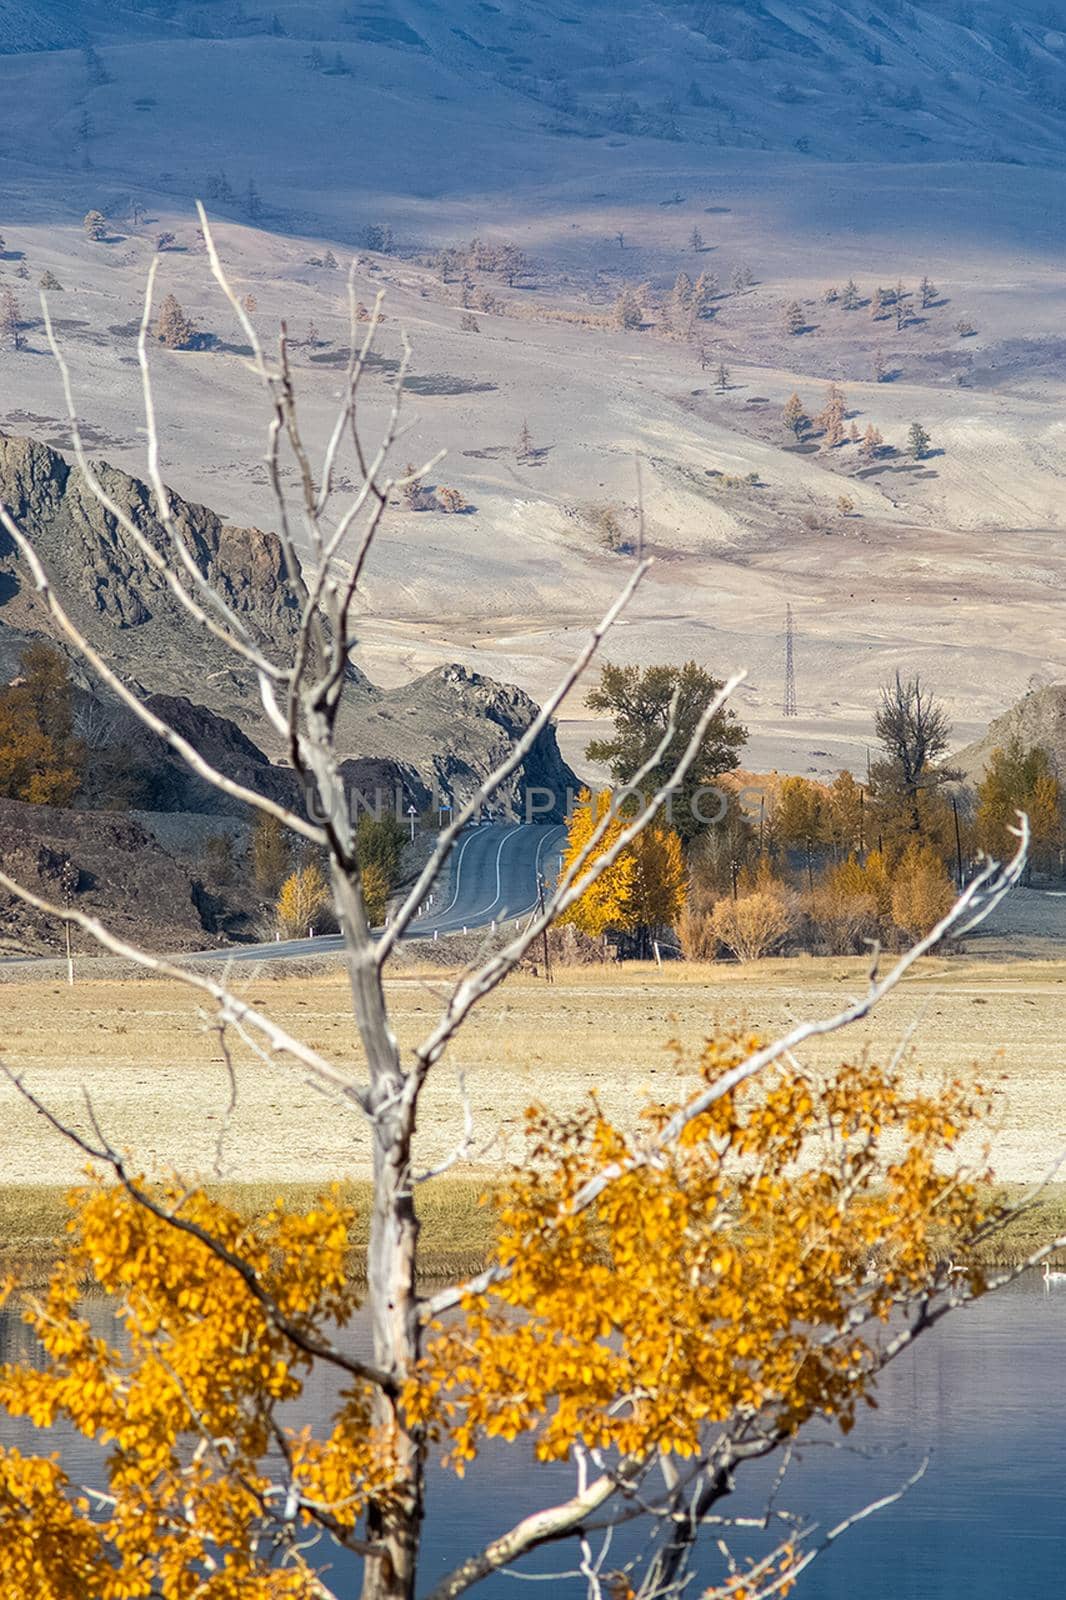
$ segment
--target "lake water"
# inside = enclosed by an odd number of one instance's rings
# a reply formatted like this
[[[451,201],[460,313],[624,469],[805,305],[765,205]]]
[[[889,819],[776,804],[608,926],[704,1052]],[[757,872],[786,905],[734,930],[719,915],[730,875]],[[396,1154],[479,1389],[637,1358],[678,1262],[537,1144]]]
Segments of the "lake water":
[[[1035,1275],[951,1317],[885,1374],[878,1389],[879,1410],[863,1417],[842,1454],[811,1442],[792,1472],[780,1503],[827,1526],[900,1483],[929,1453],[928,1475],[900,1502],[861,1524],[807,1570],[794,1593],[802,1600],[1018,1600],[1062,1592],[1066,1567],[1066,1284],[1048,1288]],[[423,1588],[522,1514],[573,1489],[571,1469],[536,1465],[526,1446],[499,1446],[488,1451],[462,1484],[437,1470],[431,1475]],[[98,1459],[83,1441],[42,1440],[31,1427],[2,1418],[0,1440],[27,1448],[62,1448],[71,1473],[89,1472]],[[8,1314],[0,1317],[0,1356],[28,1355],[31,1335]],[[322,1421],[329,1410],[329,1385],[313,1383],[300,1406],[300,1420]],[[532,1590],[571,1600],[586,1594],[583,1581],[561,1577]],[[563,1550],[530,1558],[523,1571],[555,1573],[569,1563]],[[474,1591],[495,1598],[525,1589],[512,1579],[498,1576]],[[346,1589],[339,1562],[332,1572],[341,1595],[357,1593],[357,1566]],[[708,1583],[721,1569],[709,1552],[697,1576]],[[616,1545],[609,1566],[633,1549],[632,1538]],[[110,1331],[101,1307],[100,1332]]]

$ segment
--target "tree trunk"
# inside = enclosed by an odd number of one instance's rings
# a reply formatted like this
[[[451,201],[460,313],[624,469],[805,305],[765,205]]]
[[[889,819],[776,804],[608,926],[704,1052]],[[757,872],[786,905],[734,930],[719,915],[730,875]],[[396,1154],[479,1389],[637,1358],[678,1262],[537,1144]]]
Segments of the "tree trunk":
[[[369,1077],[368,1107],[373,1137],[373,1198],[367,1259],[367,1307],[370,1315],[375,1364],[401,1386],[418,1361],[420,1334],[416,1290],[418,1226],[414,1203],[411,1158],[417,1096],[411,1092],[388,1017],[374,945],[369,937],[359,885],[334,862],[332,872],[335,901],[346,935],[347,959],[354,1010],[366,1054]],[[424,1443],[420,1430],[409,1429],[393,1395],[376,1392],[372,1423],[392,1445],[395,1476],[386,1502],[368,1504],[366,1536],[382,1548],[365,1559],[361,1600],[414,1600],[424,1501]]]
[[[419,1330],[415,1292],[418,1229],[413,1200],[410,1165],[410,1141],[401,1122],[406,1113],[398,1106],[376,1122],[374,1141],[374,1196],[368,1255],[368,1297],[376,1362],[402,1382],[418,1360]],[[409,1430],[391,1397],[379,1394],[375,1402],[373,1424],[392,1437],[397,1482],[386,1506],[372,1503],[367,1512],[367,1538],[383,1545],[382,1553],[366,1557],[361,1600],[414,1600],[424,1503],[424,1445],[419,1435]]]

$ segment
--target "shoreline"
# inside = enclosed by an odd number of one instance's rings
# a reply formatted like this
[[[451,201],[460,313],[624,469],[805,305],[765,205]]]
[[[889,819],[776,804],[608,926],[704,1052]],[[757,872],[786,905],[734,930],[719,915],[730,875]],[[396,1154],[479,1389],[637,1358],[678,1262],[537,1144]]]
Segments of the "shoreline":
[[[421,1227],[419,1280],[426,1284],[450,1282],[481,1271],[488,1263],[495,1236],[495,1211],[491,1203],[491,1179],[449,1178],[434,1179],[418,1191]],[[62,1253],[62,1234],[70,1212],[66,1199],[71,1191],[66,1185],[0,1186],[0,1274],[16,1273],[23,1288],[39,1288]],[[1066,1235],[1066,1181],[1049,1185],[1024,1213],[983,1245],[961,1257],[989,1268],[1013,1269],[1049,1239]],[[204,1189],[250,1219],[283,1198],[291,1208],[310,1208],[323,1190],[323,1185],[206,1183]],[[369,1210],[370,1184],[360,1181],[340,1185],[342,1198],[357,1210],[350,1238],[349,1272],[353,1282],[365,1282],[363,1267]],[[1013,1207],[1021,1204],[1032,1191],[1029,1185],[999,1185],[988,1196]],[[1066,1266],[1066,1247],[1050,1256],[1052,1265]]]

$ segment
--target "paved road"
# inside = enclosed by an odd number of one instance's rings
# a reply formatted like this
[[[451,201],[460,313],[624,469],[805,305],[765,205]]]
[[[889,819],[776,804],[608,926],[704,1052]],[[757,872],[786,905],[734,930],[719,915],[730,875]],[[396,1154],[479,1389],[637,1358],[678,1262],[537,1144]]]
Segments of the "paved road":
[[[432,901],[412,924],[406,937],[426,938],[488,927],[494,922],[527,916],[538,902],[538,872],[549,882],[555,880],[566,829],[561,825],[523,824],[519,825],[485,825],[468,829],[459,838],[444,874],[432,890]],[[268,961],[310,955],[326,955],[342,950],[340,935],[327,935],[317,938],[221,947],[196,954],[200,957],[238,961]]]

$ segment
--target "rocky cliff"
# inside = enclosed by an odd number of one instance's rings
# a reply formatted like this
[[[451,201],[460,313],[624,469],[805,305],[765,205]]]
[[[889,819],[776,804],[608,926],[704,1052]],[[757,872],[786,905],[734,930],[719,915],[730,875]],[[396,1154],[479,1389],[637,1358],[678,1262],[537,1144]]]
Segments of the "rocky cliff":
[[[1060,776],[1066,776],[1066,684],[1057,684],[1030,691],[999,717],[992,722],[983,736],[952,756],[951,764],[961,769],[969,782],[976,782],[983,776],[993,750],[1006,747],[1016,736],[1025,747],[1040,745],[1048,751]]]
[[[0,435],[0,495],[31,539],[64,603],[85,635],[145,698],[162,697],[158,710],[207,743],[225,768],[267,785],[271,793],[291,790],[293,775],[267,761],[274,750],[251,672],[188,618],[160,574],[88,491],[80,472],[54,451],[36,441]],[[396,690],[379,690],[352,665],[337,734],[352,786],[401,785],[421,804],[436,790],[446,798],[462,798],[510,751],[537,714],[537,705],[523,692],[457,666],[444,667]],[[201,570],[279,664],[290,658],[305,594],[301,576],[288,573],[281,544],[275,534],[225,524],[212,511],[172,496],[174,520]],[[32,588],[11,538],[0,529],[0,675],[9,680],[26,637],[55,632],[45,607]],[[543,733],[500,801],[501,810],[517,815],[525,788],[536,785],[559,796],[554,815],[561,816],[574,775],[561,759],[553,729]],[[177,776],[166,753],[123,713],[117,724],[141,766],[158,764],[164,798],[156,809],[220,809],[202,787]],[[157,551],[167,547],[147,486],[103,462],[96,469],[108,494]],[[84,668],[72,660],[74,674],[88,686]]]

